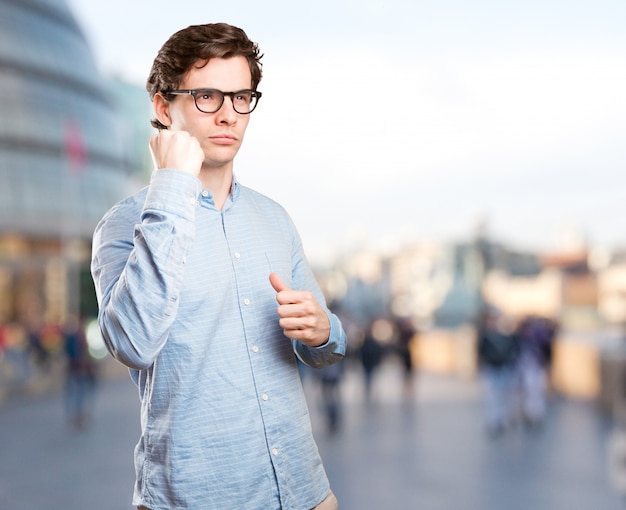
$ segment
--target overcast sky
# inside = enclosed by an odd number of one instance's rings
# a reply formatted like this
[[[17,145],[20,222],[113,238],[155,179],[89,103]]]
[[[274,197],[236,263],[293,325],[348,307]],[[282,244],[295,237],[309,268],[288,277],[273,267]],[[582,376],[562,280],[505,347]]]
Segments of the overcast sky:
[[[68,0],[85,32],[101,69],[142,86],[156,52],[172,33],[191,24],[225,21],[242,27],[264,52],[263,98],[253,117],[234,169],[239,180],[283,203],[296,222],[311,260],[325,261],[355,245],[391,250],[416,241],[469,239],[477,222],[485,219],[491,237],[517,249],[550,251],[582,234],[595,246],[626,246],[626,7],[624,0],[528,0],[524,2],[496,0],[381,0],[294,2],[290,0],[223,2],[174,1]]]

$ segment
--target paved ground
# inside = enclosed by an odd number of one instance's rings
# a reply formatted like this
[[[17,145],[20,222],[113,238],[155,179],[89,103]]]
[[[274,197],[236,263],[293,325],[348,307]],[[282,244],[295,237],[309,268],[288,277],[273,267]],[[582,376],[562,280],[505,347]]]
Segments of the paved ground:
[[[618,510],[626,507],[608,482],[607,442],[612,428],[592,403],[553,399],[549,419],[542,430],[530,432],[520,427],[493,441],[483,434],[479,387],[476,382],[420,374],[413,399],[403,399],[396,368],[388,365],[377,381],[373,402],[364,404],[358,372],[349,372],[342,388],[344,403],[342,428],[335,434],[327,433],[319,407],[319,391],[310,379],[306,385],[318,443],[342,510],[409,509],[440,510]],[[0,406],[0,510],[128,510],[133,476],[131,455],[138,434],[136,392],[131,382],[124,378],[103,381],[96,403],[94,423],[79,433],[65,426],[60,395],[54,393],[34,398],[11,399]]]

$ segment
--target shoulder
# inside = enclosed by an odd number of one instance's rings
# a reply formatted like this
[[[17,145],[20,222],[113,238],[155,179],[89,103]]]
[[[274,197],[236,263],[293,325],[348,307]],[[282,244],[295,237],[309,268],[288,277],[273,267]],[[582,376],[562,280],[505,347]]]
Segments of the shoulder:
[[[96,233],[106,229],[112,228],[117,229],[125,225],[130,224],[132,229],[139,220],[146,197],[148,188],[145,187],[137,192],[121,200],[108,210],[99,222],[95,229]]]
[[[148,187],[146,186],[135,193],[121,200],[111,207],[103,217],[103,220],[112,217],[119,216],[125,214],[131,214],[137,211],[141,211],[147,195]]]
[[[287,211],[280,203],[264,194],[243,185],[239,185],[242,200],[245,203],[259,211],[271,214],[276,219],[283,219],[288,222],[291,223],[290,217]]]
[[[239,187],[242,198],[249,201],[253,201],[271,207],[275,207],[284,210],[283,206],[278,203],[277,201],[262,193],[244,185],[239,184]]]
[[[249,223],[250,227],[260,232],[271,232],[272,237],[281,236],[284,239],[289,239],[294,245],[301,246],[301,240],[296,226],[286,209],[279,203],[275,200],[253,189],[240,185],[240,201],[243,206],[239,211],[242,211],[244,216]]]

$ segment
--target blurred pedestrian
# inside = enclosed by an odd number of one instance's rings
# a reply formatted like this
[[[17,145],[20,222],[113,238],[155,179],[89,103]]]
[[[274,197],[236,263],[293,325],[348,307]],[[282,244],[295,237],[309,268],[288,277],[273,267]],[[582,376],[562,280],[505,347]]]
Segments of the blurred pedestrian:
[[[68,422],[77,429],[81,429],[88,425],[92,416],[93,401],[96,385],[96,364],[89,351],[84,326],[84,322],[75,317],[70,317],[63,328],[64,351],[66,358],[65,399],[65,409]]]
[[[383,327],[382,319],[378,319],[371,322],[365,333],[359,351],[360,358],[363,370],[364,382],[364,394],[366,403],[371,401],[372,393],[372,389],[374,377],[380,366],[384,357],[385,349],[383,343],[384,339],[380,338],[380,332]]]
[[[403,392],[405,397],[411,397],[414,390],[414,368],[413,353],[417,335],[417,331],[409,317],[397,317],[395,321],[397,340],[397,350],[401,361],[403,373]]]
[[[318,370],[318,374],[321,388],[322,403],[326,420],[327,431],[332,434],[336,433],[340,427],[342,415],[341,384],[344,372],[344,360],[330,365],[328,365]]]
[[[322,293],[307,262],[299,235],[285,210],[274,201],[239,183],[234,176],[234,161],[253,111],[259,102],[262,54],[242,29],[223,23],[190,26],[173,34],[157,53],[147,83],[156,118],[151,122],[158,131],[149,141],[156,167],[148,186],[109,210],[95,231],[92,267],[99,303],[99,323],[110,353],[128,367],[141,392],[141,437],[135,451],[136,480],[133,504],[142,509],[194,509],[235,508],[239,510],[338,508],[311,430],[311,423],[295,357],[317,369],[341,360],[345,352],[346,338],[338,318],[328,310]]]
[[[33,364],[31,356],[28,335],[26,328],[20,323],[15,321],[7,323],[3,326],[4,346],[4,360],[9,369],[10,379],[19,384],[25,384],[33,375]]]
[[[8,342],[8,338],[9,334],[7,325],[3,323],[0,323],[0,365],[4,358],[4,352],[7,346]]]
[[[518,370],[522,417],[526,425],[532,428],[539,426],[544,420],[547,408],[548,375],[552,357],[553,342],[557,329],[556,324],[546,318],[534,316],[530,316],[521,322],[517,335],[519,339],[519,345],[520,351],[518,363]]]
[[[483,377],[485,393],[485,420],[488,433],[493,436],[497,436],[503,433],[514,421],[515,404],[515,387],[516,365],[519,353],[519,347],[514,326],[510,318],[502,314],[493,307],[489,307],[484,314],[479,324],[477,341],[479,366]]]
[[[50,362],[50,353],[46,348],[43,339],[43,333],[46,329],[39,319],[28,319],[26,327],[26,331],[28,342],[28,349],[30,357],[37,370],[44,372],[48,370]]]

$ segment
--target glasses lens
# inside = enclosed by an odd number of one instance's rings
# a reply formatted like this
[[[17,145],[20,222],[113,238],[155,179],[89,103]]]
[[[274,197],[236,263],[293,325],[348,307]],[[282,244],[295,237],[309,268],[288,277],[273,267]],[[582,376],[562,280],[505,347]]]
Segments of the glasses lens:
[[[251,90],[243,90],[238,92],[234,93],[233,98],[233,104],[235,111],[242,114],[246,114],[251,112],[255,108],[257,101],[258,97],[257,93]]]
[[[224,99],[224,95],[220,91],[213,89],[201,89],[196,92],[195,97],[196,105],[199,110],[206,113],[213,113],[220,109]]]

